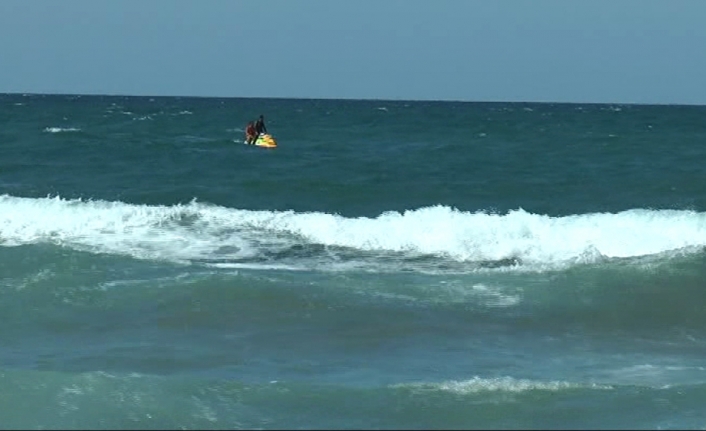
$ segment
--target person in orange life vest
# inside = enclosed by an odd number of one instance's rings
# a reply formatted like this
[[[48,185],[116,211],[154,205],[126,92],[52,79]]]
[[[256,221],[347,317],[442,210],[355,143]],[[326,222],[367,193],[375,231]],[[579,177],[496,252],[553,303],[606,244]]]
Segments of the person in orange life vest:
[[[245,137],[245,142],[248,144],[254,144],[255,140],[256,140],[257,134],[254,122],[250,121],[247,125],[245,131],[246,139]]]

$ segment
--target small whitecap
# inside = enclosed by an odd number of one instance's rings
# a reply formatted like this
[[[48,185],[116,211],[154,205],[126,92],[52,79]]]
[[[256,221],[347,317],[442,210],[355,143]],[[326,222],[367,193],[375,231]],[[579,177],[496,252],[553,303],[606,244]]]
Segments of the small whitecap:
[[[81,129],[72,127],[67,128],[57,127],[46,127],[43,132],[52,133],[60,133],[73,132],[77,132],[81,131]]]

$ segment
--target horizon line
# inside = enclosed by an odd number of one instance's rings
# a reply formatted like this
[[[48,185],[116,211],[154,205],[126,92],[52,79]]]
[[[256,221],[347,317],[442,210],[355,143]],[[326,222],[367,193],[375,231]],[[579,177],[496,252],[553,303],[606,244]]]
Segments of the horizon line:
[[[418,103],[422,102],[441,103],[461,103],[494,104],[510,103],[523,104],[592,105],[651,106],[680,106],[699,107],[706,106],[706,103],[690,103],[682,102],[678,103],[656,102],[649,103],[645,102],[599,102],[557,101],[547,100],[543,101],[521,100],[472,100],[450,99],[416,99],[368,98],[340,97],[305,97],[299,96],[295,97],[273,96],[215,96],[193,95],[171,95],[104,93],[95,93],[33,92],[0,92],[0,95],[39,96],[63,96],[86,97],[115,97],[138,98],[172,98],[195,99],[248,99],[281,100],[328,101],[394,102],[403,102]]]

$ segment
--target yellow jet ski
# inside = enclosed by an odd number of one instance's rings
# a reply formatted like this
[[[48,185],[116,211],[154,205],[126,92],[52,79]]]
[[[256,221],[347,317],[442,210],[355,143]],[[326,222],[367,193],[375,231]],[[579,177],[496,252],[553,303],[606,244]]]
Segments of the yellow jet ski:
[[[277,144],[274,138],[269,134],[260,134],[256,139],[254,143],[250,144],[253,145],[269,148],[273,148],[277,147]]]

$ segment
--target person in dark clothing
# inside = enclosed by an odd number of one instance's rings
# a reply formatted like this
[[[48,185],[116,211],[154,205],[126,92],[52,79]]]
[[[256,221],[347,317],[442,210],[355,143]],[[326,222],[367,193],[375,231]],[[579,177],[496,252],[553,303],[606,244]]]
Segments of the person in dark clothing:
[[[255,124],[255,128],[257,135],[264,134],[262,133],[267,133],[267,129],[264,122],[264,116],[262,115],[261,114]]]

